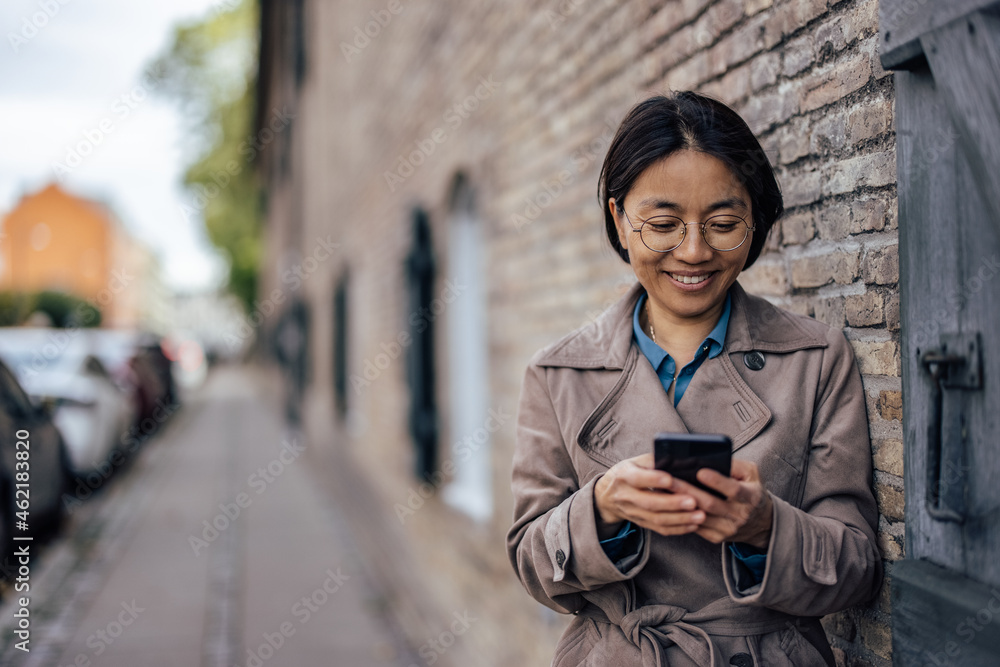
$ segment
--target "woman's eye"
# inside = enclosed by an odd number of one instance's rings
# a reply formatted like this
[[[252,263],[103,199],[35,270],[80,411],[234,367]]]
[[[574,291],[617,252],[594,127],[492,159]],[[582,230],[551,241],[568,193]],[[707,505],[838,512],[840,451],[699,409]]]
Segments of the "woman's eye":
[[[707,226],[708,230],[718,233],[727,233],[736,230],[742,222],[742,219],[725,216],[726,217],[715,218],[708,221]]]
[[[664,220],[651,220],[647,222],[651,230],[658,233],[669,233],[677,230],[679,226],[679,223],[675,221]]]

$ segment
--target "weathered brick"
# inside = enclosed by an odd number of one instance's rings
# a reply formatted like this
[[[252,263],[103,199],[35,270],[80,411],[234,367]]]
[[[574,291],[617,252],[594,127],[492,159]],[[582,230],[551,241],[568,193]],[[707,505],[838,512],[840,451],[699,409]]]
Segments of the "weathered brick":
[[[783,52],[783,61],[782,74],[787,77],[792,77],[809,67],[813,62],[813,43],[811,35],[804,35],[788,42]]]
[[[832,283],[849,284],[858,276],[858,253],[834,251],[823,255],[802,257],[795,260],[792,264],[792,287],[801,288],[819,287]]]
[[[790,123],[783,126],[776,132],[778,144],[779,157],[781,164],[789,164],[811,153],[811,144],[808,120],[804,117],[793,119]]]
[[[825,616],[822,620],[822,624],[826,632],[841,638],[849,642],[853,642],[856,634],[856,626],[854,621],[851,617],[850,612],[846,611]]]
[[[817,228],[820,238],[831,240],[842,240],[848,237],[851,231],[851,212],[850,207],[846,204],[834,204],[821,212],[818,219]]]
[[[852,233],[859,233],[869,231],[878,231],[883,229],[886,225],[886,206],[883,200],[874,198],[870,199],[854,201],[851,205],[853,224],[851,229]]]
[[[888,151],[880,153],[863,155],[838,162],[831,165],[827,168],[828,175],[824,184],[824,194],[830,195],[846,193],[862,187],[881,187],[895,182],[896,174],[896,161],[894,152]]]
[[[898,344],[893,341],[866,341],[852,340],[851,343],[858,361],[860,372],[865,375],[900,376],[900,365]]]
[[[877,439],[872,442],[873,456],[873,464],[876,469],[900,477],[904,475],[903,453],[904,449],[902,440],[890,438],[886,439]]]
[[[867,292],[861,295],[851,295],[846,298],[846,316],[847,324],[853,327],[873,326],[880,324],[884,321],[884,303],[883,298],[879,293]]]
[[[868,139],[884,134],[892,128],[893,108],[892,101],[882,97],[872,101],[864,103],[850,112],[847,121],[847,138],[853,145]]]
[[[775,52],[767,52],[753,59],[750,63],[750,75],[751,89],[756,91],[761,89],[776,82],[780,66],[780,54]]]
[[[815,124],[810,139],[811,151],[818,155],[827,155],[843,147],[846,141],[846,119],[842,113],[833,113],[822,116]]]
[[[904,495],[903,490],[887,483],[876,483],[874,486],[880,514],[890,519],[901,521],[904,519],[905,510]]]
[[[902,395],[900,391],[886,391],[884,390],[879,392],[878,401],[878,408],[880,416],[885,420],[889,421],[893,420],[902,421],[903,408]]]
[[[898,293],[892,293],[886,301],[885,314],[886,325],[890,331],[900,331],[900,305]]]
[[[822,195],[821,189],[822,185],[822,175],[820,171],[801,171],[790,174],[782,180],[785,208],[792,208],[809,204],[819,200]]]
[[[784,264],[779,261],[758,261],[741,275],[740,282],[749,292],[760,295],[771,296],[783,296],[788,292],[787,276]]]
[[[751,16],[757,13],[773,6],[773,0],[746,0],[745,13],[747,16]]]
[[[843,297],[834,297],[830,298],[817,300],[815,305],[814,314],[814,318],[836,328],[843,328],[845,324],[845,306]]]
[[[871,77],[871,58],[866,54],[860,53],[854,55],[838,65],[831,71],[817,74],[813,80],[811,87],[807,86],[801,94],[800,108],[804,112],[810,111],[823,107],[841,99],[864,86]]]
[[[858,619],[858,629],[863,643],[877,655],[887,660],[891,660],[892,654],[892,639],[890,627],[884,622],[874,618],[867,614],[863,614]]]
[[[869,251],[866,255],[863,265],[863,278],[866,283],[883,285],[897,283],[899,279],[898,254],[898,245],[893,245]]]
[[[804,211],[799,213],[793,214],[786,216],[781,220],[782,238],[784,244],[789,245],[793,245],[804,244],[813,238],[815,234],[814,213],[810,211]]]
[[[815,35],[816,48],[821,57],[830,57],[840,52],[851,42],[856,38],[855,28],[848,15],[843,14],[833,18],[817,27]]]
[[[827,9],[827,0],[791,0],[784,4],[783,11],[780,18],[783,22],[783,27],[786,34],[790,34],[796,30],[822,15]]]
[[[786,121],[798,112],[798,103],[794,96],[781,92],[775,92],[751,97],[739,111],[751,129],[759,135],[772,126]]]
[[[904,555],[903,542],[903,538],[901,534],[896,534],[889,530],[883,529],[887,526],[888,522],[884,519],[880,523],[880,529],[877,534],[877,542],[883,558],[890,561],[897,561],[902,559]],[[863,636],[864,643],[868,646],[868,639]],[[901,526],[903,524],[896,524]]]

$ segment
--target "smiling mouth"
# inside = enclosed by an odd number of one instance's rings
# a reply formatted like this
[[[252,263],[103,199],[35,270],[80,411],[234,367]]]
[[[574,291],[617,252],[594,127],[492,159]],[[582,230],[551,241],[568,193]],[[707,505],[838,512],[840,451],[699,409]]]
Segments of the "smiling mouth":
[[[707,280],[713,275],[713,273],[709,273],[697,275],[682,275],[674,273],[667,273],[670,277],[679,282],[686,284],[698,284]]]

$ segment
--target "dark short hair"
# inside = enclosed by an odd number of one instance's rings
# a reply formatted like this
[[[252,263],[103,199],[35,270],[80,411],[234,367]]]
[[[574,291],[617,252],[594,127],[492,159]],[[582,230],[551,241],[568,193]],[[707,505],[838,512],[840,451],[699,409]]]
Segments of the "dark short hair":
[[[598,193],[604,215],[607,234],[612,247],[625,262],[629,262],[628,252],[620,243],[614,219],[607,204],[612,197],[620,206],[638,178],[648,167],[680,150],[687,149],[701,151],[722,161],[742,183],[750,196],[755,231],[745,268],[750,267],[760,254],[772,225],[783,212],[782,196],[771,165],[760,144],[744,120],[733,110],[721,102],[693,92],[683,91],[664,96],[655,96],[639,103],[630,110],[620,125],[610,145],[601,170]]]

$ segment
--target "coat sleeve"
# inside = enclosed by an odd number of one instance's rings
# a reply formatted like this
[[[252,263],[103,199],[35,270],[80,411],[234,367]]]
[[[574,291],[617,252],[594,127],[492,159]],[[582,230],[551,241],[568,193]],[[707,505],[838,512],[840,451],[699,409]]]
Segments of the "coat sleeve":
[[[877,593],[882,577],[882,563],[876,540],[878,509],[871,489],[872,465],[864,391],[852,349],[841,332],[832,328],[827,336],[829,346],[825,349],[812,428],[802,499],[798,507],[773,495],[773,522],[764,577],[759,584],[746,586],[729,548],[722,549],[723,573],[730,596],[738,603],[763,606],[799,616],[822,616],[870,600]]]
[[[543,604],[557,611],[571,613],[583,607],[586,601],[580,594],[613,582],[629,579],[639,572],[648,560],[650,539],[644,534],[637,554],[626,557],[616,565],[608,557],[599,543],[594,503],[594,487],[599,476],[581,488],[559,424],[546,379],[546,369],[531,363],[525,375],[518,412],[512,479],[514,519],[506,540],[508,555],[516,573],[529,594]]]

